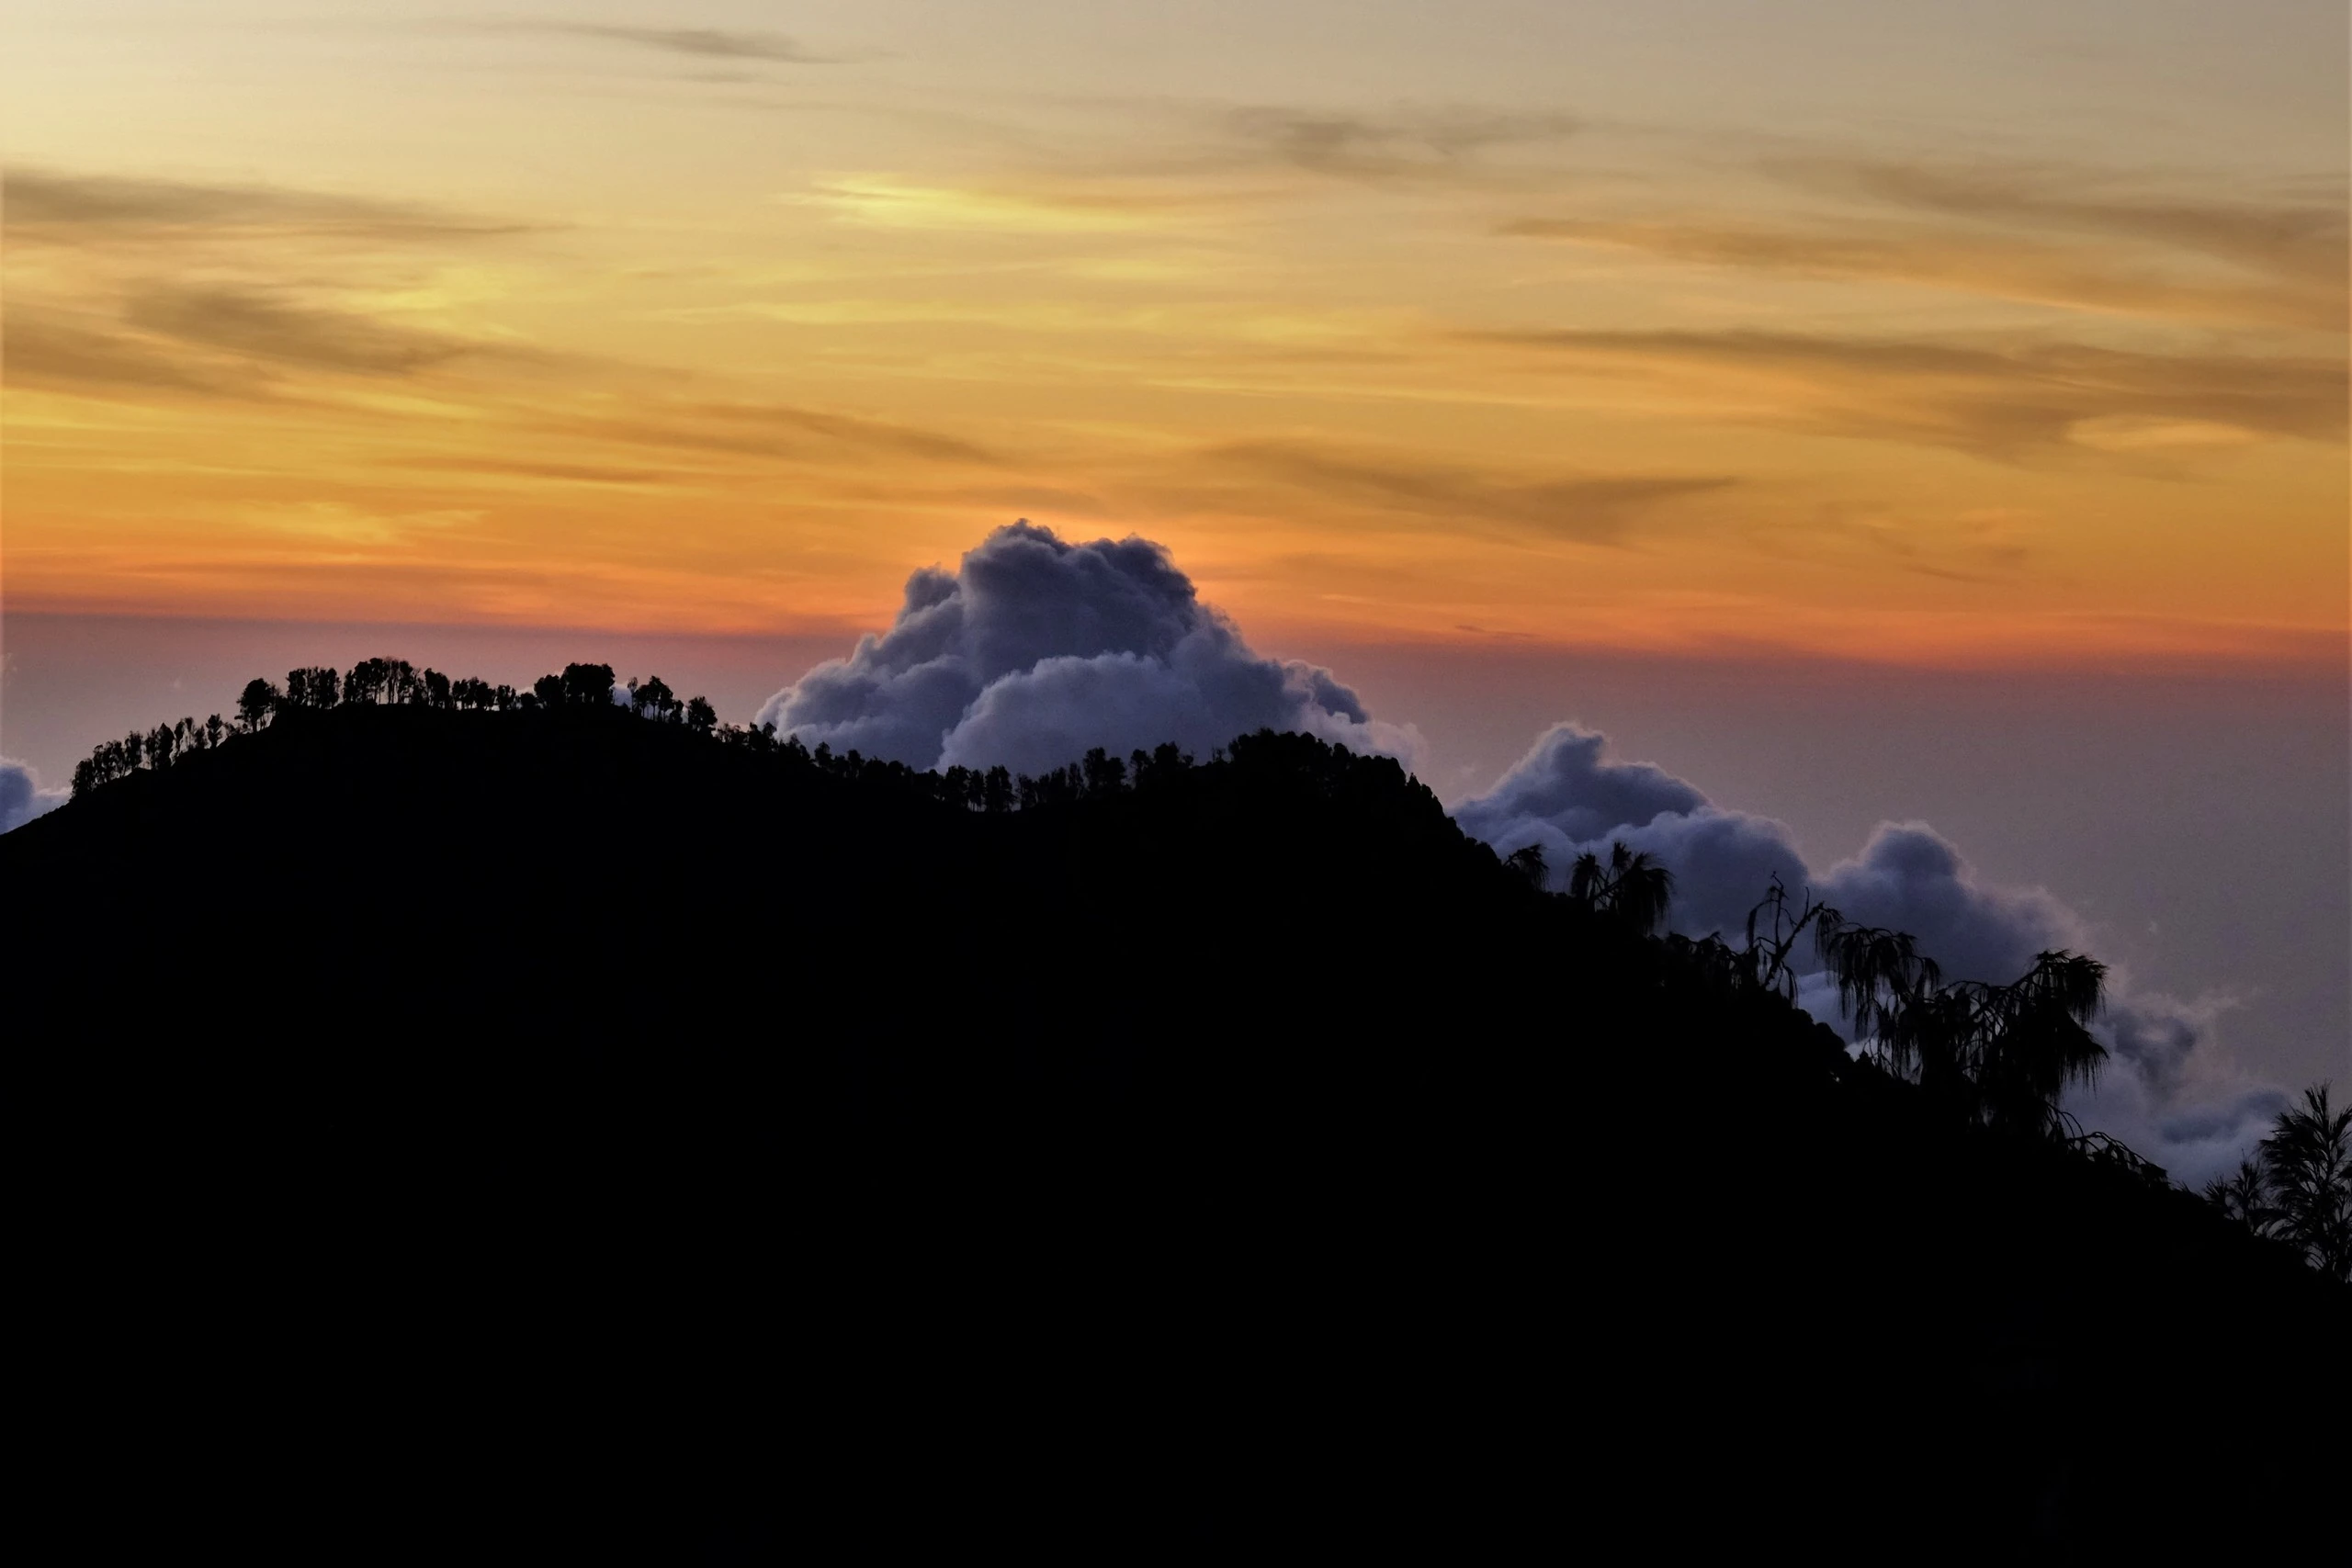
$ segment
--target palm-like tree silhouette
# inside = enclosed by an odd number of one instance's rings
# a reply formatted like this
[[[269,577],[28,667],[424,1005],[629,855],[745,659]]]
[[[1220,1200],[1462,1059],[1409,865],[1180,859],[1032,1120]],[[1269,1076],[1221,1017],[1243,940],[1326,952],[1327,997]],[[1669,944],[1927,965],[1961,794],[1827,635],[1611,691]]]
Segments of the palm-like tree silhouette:
[[[1746,949],[1736,957],[1748,979],[1765,990],[1776,991],[1793,1002],[1797,994],[1797,974],[1790,957],[1798,941],[1808,927],[1814,928],[1817,946],[1828,942],[1831,933],[1844,928],[1843,917],[1835,908],[1811,899],[1809,886],[1792,898],[1777,873],[1771,875],[1767,894],[1748,913],[1745,923]]]
[[[1919,953],[1911,932],[1849,924],[1833,909],[1823,911],[1816,927],[1816,947],[1838,982],[1840,1007],[1852,1020],[1859,1036],[1871,1038],[1908,1006],[1941,989],[1941,971],[1934,960]]]
[[[2006,986],[1971,981],[1945,984],[1934,961],[1920,953],[1910,932],[1843,924],[1831,911],[1816,926],[1817,946],[1838,987],[1841,1009],[1854,1022],[1858,1037],[1871,1043],[1880,1063],[1982,1124],[2057,1136],[2065,1125],[2056,1102],[2069,1085],[2090,1082],[2107,1054],[2086,1028],[2102,1004],[2106,967],[2097,960],[2063,950],[2041,952],[2027,975]]]
[[[2352,1107],[2332,1111],[2327,1083],[2305,1090],[2302,1104],[2283,1112],[2260,1145],[2261,1168],[2276,1210],[2276,1233],[2301,1247],[2315,1266],[2336,1278],[2352,1280]]]
[[[1590,851],[1579,855],[1570,871],[1569,897],[1588,908],[1642,935],[1653,934],[1666,919],[1672,896],[1674,876],[1668,867],[1646,852],[1634,852],[1622,841],[1614,841],[1606,865]]]
[[[2280,1216],[2270,1201],[2267,1179],[2257,1157],[2243,1160],[2237,1171],[2228,1177],[2215,1179],[2203,1189],[2203,1196],[2227,1217],[2235,1220],[2257,1235],[2269,1235]]]
[[[2039,953],[2030,973],[2007,987],[1972,987],[1981,1010],[1973,1075],[1984,1119],[1995,1123],[2054,1132],[2059,1125],[2055,1103],[2067,1086],[2091,1083],[2108,1054],[2086,1028],[2102,1004],[2106,966],[2093,958],[2062,950]]]

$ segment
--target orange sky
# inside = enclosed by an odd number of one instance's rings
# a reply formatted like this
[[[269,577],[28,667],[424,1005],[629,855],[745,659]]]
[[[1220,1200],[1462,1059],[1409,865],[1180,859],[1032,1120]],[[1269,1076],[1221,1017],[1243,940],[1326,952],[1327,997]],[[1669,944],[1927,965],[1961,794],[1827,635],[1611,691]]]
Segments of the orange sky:
[[[51,21],[13,7],[6,54],[5,595],[15,609],[788,633],[883,624],[910,568],[953,558],[1002,521],[1157,538],[1254,636],[1776,649],[1940,664],[2341,660],[2346,620],[2345,20],[2341,6],[1427,6],[1057,5],[567,6],[560,17],[447,6],[107,3]]]

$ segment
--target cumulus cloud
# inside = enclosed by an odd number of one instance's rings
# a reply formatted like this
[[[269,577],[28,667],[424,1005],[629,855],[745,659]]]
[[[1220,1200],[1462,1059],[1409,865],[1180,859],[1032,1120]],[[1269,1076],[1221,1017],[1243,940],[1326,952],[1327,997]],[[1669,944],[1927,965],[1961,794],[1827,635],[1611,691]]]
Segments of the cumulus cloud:
[[[1771,818],[1718,808],[1695,786],[1651,764],[1609,759],[1605,736],[1575,724],[1559,724],[1547,730],[1487,795],[1459,806],[1453,816],[1465,831],[1506,853],[1534,843],[1554,868],[1564,868],[1584,850],[1603,850],[1614,839],[1659,857],[1676,874],[1674,925],[1690,935],[1737,931],[1759,893],[1776,873],[1793,888],[1807,878],[1786,826]]]
[[[1856,922],[1909,931],[1951,978],[2005,983],[2026,972],[2040,951],[2091,947],[2083,919],[2045,889],[2005,887],[1983,881],[1954,845],[1924,822],[1881,823],[1857,854],[1812,872],[1787,827],[1774,819],[1718,807],[1694,785],[1652,764],[1611,758],[1605,735],[1572,723],[1551,728],[1490,791],[1455,809],[1459,825],[1502,853],[1538,844],[1558,878],[1577,854],[1619,840],[1658,856],[1677,876],[1672,927],[1692,937],[1719,932],[1737,942],[1747,912],[1776,874],[1793,891],[1804,886]],[[2199,1183],[2235,1165],[2285,1100],[2278,1089],[2244,1079],[2214,1045],[2214,1027],[2227,998],[2188,1002],[2136,988],[2116,975],[2107,1010],[2093,1030],[2111,1054],[2098,1084],[2072,1095],[2065,1104],[2086,1125],[2112,1133],[2186,1182]],[[1799,1005],[1848,1034],[1829,976],[1818,971],[1799,976]]]
[[[2280,1087],[2248,1078],[2211,1044],[2214,1021],[2231,1004],[2227,998],[2185,1002],[2160,993],[2127,993],[2093,1029],[2112,1054],[2109,1067],[2093,1086],[2070,1092],[2064,1107],[2086,1126],[2108,1132],[2163,1167],[2172,1178],[2195,1188],[2234,1170],[2290,1100]]]
[[[1410,728],[1374,722],[1353,693],[1319,667],[1256,656],[1229,620],[1204,603],[1162,547],[1137,537],[1072,544],[1024,521],[999,530],[964,557],[956,573],[928,567],[909,578],[902,607],[888,631],[865,636],[848,658],[825,661],[769,700],[758,716],[811,746],[822,743],[920,767],[1003,764],[1020,772],[1044,772],[1101,745],[1118,754],[1171,740],[1199,754],[1260,728],[1301,731],[1412,762],[1417,739]]]
[[[1922,822],[1881,823],[1859,855],[1838,863],[1815,881],[1820,896],[1857,923],[1908,931],[1919,939],[1922,950],[1935,956],[1949,978],[2006,983],[2025,972],[2040,952],[2062,947],[2080,951],[2089,946],[2082,924],[2073,912],[2042,889],[2001,888],[1982,884],[1954,845]]]
[[[0,833],[5,833],[64,804],[68,791],[41,789],[36,773],[29,765],[0,757]]]

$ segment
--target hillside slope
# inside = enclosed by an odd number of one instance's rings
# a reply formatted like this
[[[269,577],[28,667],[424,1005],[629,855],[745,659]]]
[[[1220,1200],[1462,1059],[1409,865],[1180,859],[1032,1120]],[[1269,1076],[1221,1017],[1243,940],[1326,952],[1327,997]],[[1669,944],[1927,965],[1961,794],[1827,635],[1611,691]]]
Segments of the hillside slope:
[[[46,1157],[40,1187],[59,1315],[116,1346],[114,1371],[182,1412],[253,1400],[296,1424],[480,1397],[492,1345],[534,1431],[555,1433],[658,1404],[694,1437],[700,1502],[653,1529],[774,1543],[821,1500],[978,1482],[964,1527],[1097,1544],[1567,1540],[1605,1529],[1654,1540],[2007,1545],[2233,1539],[2311,1510],[2332,1450],[2271,1442],[2257,1462],[2211,1462],[2247,1425],[2289,1431],[2341,1342],[2346,1293],[2197,1203],[2060,1151],[1951,1126],[1780,999],[1707,987],[1667,951],[1532,891],[1395,767],[1298,737],[1244,737],[1226,758],[1020,812],[970,811],[899,769],[829,767],[615,715],[338,707],[110,784],[0,840],[11,1048]],[[899,1493],[860,1516],[883,1537],[942,1525]],[[1024,1482],[1004,1482],[1002,1411],[1022,1411]],[[312,1309],[291,1320],[255,1308],[298,1275]]]

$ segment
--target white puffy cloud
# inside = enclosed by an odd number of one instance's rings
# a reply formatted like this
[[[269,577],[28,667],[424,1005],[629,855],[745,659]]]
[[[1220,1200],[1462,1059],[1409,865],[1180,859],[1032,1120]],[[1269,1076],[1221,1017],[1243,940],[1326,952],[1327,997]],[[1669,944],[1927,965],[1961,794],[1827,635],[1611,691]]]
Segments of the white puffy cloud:
[[[1137,537],[1072,544],[1024,521],[999,530],[964,557],[956,572],[924,568],[909,579],[902,608],[888,631],[864,637],[848,658],[823,662],[770,699],[758,716],[811,746],[823,743],[921,767],[1004,764],[1018,772],[1043,773],[1101,745],[1118,755],[1171,740],[1199,754],[1261,728],[1301,731],[1412,762],[1417,739],[1409,728],[1374,722],[1353,693],[1319,667],[1257,657],[1225,615],[1204,604],[1162,547]]]
[[[1651,764],[1611,759],[1603,735],[1570,723],[1551,728],[1488,793],[1456,808],[1456,821],[1501,853],[1536,843],[1558,877],[1577,854],[1619,841],[1657,855],[1676,875],[1672,927],[1692,937],[1716,932],[1739,942],[1747,914],[1777,874],[1792,893],[1804,887],[1855,922],[1911,931],[1950,978],[2005,983],[2024,973],[2042,950],[2092,948],[2084,920],[2045,889],[1999,886],[1981,880],[1955,845],[1923,822],[1881,823],[1859,853],[1813,873],[1781,822],[1717,806],[1694,785]],[[2111,976],[2109,1005],[2093,1029],[2111,1055],[2098,1084],[2072,1094],[2065,1104],[2086,1126],[2107,1131],[2192,1185],[2235,1166],[2284,1101],[2282,1091],[2239,1076],[2214,1044],[2214,1026],[2227,1001],[2188,1002],[2133,988],[2120,973]],[[1799,976],[1799,1005],[1849,1035],[1830,977],[1815,970]]]
[[[40,785],[36,773],[29,765],[0,757],[0,832],[6,832],[64,804],[69,795],[64,790],[43,790]]]

